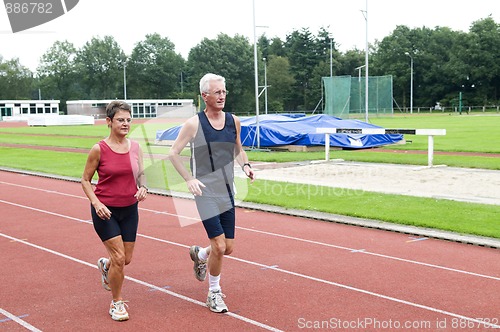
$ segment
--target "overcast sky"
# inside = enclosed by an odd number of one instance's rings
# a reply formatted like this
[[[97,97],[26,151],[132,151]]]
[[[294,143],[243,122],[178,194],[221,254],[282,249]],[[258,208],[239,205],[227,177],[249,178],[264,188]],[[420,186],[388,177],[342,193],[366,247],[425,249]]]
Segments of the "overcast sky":
[[[239,34],[247,37],[252,45],[254,38],[254,6],[255,10],[255,23],[257,36],[264,34],[270,38],[279,37],[283,40],[292,31],[307,28],[315,36],[322,26],[331,32],[339,50],[344,51],[355,48],[364,50],[366,38],[370,44],[388,35],[400,24],[413,28],[424,27],[433,28],[437,26],[448,27],[454,30],[467,32],[473,22],[490,16],[500,24],[500,0],[488,0],[461,1],[453,0],[421,0],[417,1],[397,0],[234,0],[203,1],[199,0],[164,1],[156,0],[125,1],[121,0],[79,0],[78,4],[64,15],[51,21],[23,32],[13,33],[5,10],[0,10],[0,53],[6,61],[17,57],[23,65],[34,71],[38,65],[39,59],[55,42],[67,40],[80,48],[93,37],[113,36],[128,56],[136,43],[143,40],[147,34],[158,33],[163,37],[167,37],[176,45],[176,52],[187,58],[188,52],[204,38],[214,39],[220,32],[232,36]],[[367,21],[363,14],[367,9]],[[366,36],[366,22],[369,28]]]

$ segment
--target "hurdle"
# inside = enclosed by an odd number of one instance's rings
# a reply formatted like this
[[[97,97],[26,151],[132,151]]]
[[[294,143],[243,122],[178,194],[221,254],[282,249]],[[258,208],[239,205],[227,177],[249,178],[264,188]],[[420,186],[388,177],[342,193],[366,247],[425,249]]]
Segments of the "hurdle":
[[[433,167],[434,143],[434,136],[442,136],[446,135],[446,129],[396,129],[374,128],[317,128],[315,133],[325,134],[325,160],[330,161],[330,134],[340,133],[351,134],[392,134],[415,135],[424,135],[428,136],[428,167]]]

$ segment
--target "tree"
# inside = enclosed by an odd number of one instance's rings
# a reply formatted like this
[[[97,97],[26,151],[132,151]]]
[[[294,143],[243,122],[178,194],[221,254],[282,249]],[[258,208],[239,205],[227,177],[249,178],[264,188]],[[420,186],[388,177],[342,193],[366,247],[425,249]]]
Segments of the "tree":
[[[276,37],[271,40],[267,50],[267,55],[273,55],[282,57],[286,57],[286,52],[283,41],[280,38]]]
[[[195,97],[199,94],[199,88],[198,83],[200,78],[205,74],[210,72],[224,76],[226,79],[226,85],[229,92],[226,103],[226,110],[236,113],[250,113],[255,106],[254,89],[254,63],[253,48],[249,43],[246,37],[239,35],[231,37],[225,34],[219,34],[217,38],[212,40],[205,38],[189,52],[187,67],[188,67],[188,76],[191,78],[189,86]]]
[[[71,99],[78,98],[77,89],[79,83],[77,79],[75,63],[74,63],[77,51],[73,44],[67,41],[56,41],[46,53],[42,55],[40,64],[37,69],[38,78],[40,81],[40,88],[45,98],[61,100],[61,111],[65,112],[66,105],[66,101]]]
[[[404,53],[414,54],[415,52],[413,39],[411,30],[406,26],[397,26],[390,36],[385,37],[374,45],[374,49],[369,59],[369,76],[375,76],[392,75],[393,79],[393,96],[396,100],[398,105],[406,108],[409,103],[410,70],[410,58]]]
[[[291,99],[290,97],[291,102],[288,106],[290,110],[305,110],[307,101],[307,91],[309,87],[313,69],[318,62],[317,55],[313,53],[315,49],[314,38],[307,28],[300,31],[294,31],[286,37],[285,47],[286,49],[286,53],[290,63],[290,69],[294,76],[295,80],[295,92]]]
[[[259,49],[263,58],[267,58],[269,57],[269,53],[268,48],[269,50],[271,42],[265,35],[261,35],[258,39],[257,43],[258,51]]]
[[[320,29],[314,41],[315,48],[314,53],[316,56],[316,63],[311,73],[311,79],[309,83],[309,87],[306,93],[305,109],[317,111],[318,107],[322,112],[323,106],[323,77],[327,77],[338,73],[340,65],[339,59],[341,58],[340,52],[336,49],[336,44],[333,37],[325,28],[320,28]]]
[[[317,37],[312,35],[308,29],[303,28],[301,31],[294,31],[289,35],[287,35],[285,45],[286,55],[290,63],[290,71],[293,75],[295,80],[295,90],[293,94],[289,99],[290,103],[286,108],[290,110],[310,110],[314,108],[321,97],[321,80],[322,76],[329,76],[329,66],[325,65],[330,62],[330,40],[329,33],[323,28],[320,29]],[[338,53],[336,49],[332,47],[333,56],[337,57]]]
[[[78,71],[81,76],[83,85],[86,92],[86,98],[95,99],[106,99],[125,98],[121,89],[123,80],[123,62],[126,58],[124,53],[112,36],[106,36],[102,39],[94,36],[89,43],[88,41],[77,53],[75,61],[78,67]]]
[[[453,94],[454,88],[450,81],[452,80],[451,73],[447,67],[450,63],[451,51],[457,43],[457,39],[460,33],[452,31],[451,29],[444,27],[437,27],[433,29],[419,28],[414,30],[415,35],[414,68],[415,66],[414,83],[414,105],[423,105],[434,106],[437,102],[446,103],[443,97],[448,94]]]
[[[470,66],[469,80],[468,89],[473,88],[472,94],[476,96],[474,101],[484,105],[498,101],[499,97],[500,79],[500,25],[495,23],[491,16],[490,17],[474,22],[470,28],[469,51],[470,58],[467,59]]]
[[[26,99],[24,100],[32,99],[32,89],[33,73],[28,68],[21,65],[18,58],[15,58],[8,61],[3,61],[3,59],[0,55],[0,99],[9,100]]]
[[[358,68],[365,65],[365,50],[352,49],[347,51],[336,59],[334,57],[334,71],[335,75],[341,76],[345,75],[358,76],[364,72],[364,68]]]
[[[268,60],[267,69],[267,82],[270,87],[268,89],[268,111],[271,113],[280,113],[285,111],[285,106],[288,102],[286,98],[292,94],[295,81],[290,72],[290,66],[287,58],[279,56],[270,55]]]
[[[174,98],[180,95],[181,86],[180,75],[184,68],[184,60],[181,55],[175,53],[175,45],[167,38],[162,38],[158,33],[147,35],[145,40],[138,43],[134,48],[130,57],[127,62],[127,77],[130,98],[145,99],[161,99]]]

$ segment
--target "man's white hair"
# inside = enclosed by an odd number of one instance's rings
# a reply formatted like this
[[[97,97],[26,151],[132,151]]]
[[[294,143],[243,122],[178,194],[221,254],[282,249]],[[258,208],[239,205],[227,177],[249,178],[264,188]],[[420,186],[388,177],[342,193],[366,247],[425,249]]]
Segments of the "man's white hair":
[[[206,73],[200,80],[200,93],[208,93],[209,91],[209,85],[210,81],[220,81],[224,83],[225,85],[225,78],[222,76],[216,74],[210,73]]]

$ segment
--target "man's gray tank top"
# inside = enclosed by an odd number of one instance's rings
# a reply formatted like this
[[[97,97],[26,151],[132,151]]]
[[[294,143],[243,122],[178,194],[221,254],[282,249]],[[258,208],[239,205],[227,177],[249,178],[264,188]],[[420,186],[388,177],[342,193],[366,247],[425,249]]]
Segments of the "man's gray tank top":
[[[236,135],[237,135],[235,123],[233,117],[230,113],[225,112],[225,123],[223,128],[219,130],[213,128],[204,111],[198,113],[199,123],[197,132],[191,144],[191,167],[192,175],[203,183],[207,187],[202,189],[203,195],[207,196],[222,197],[234,194],[233,181],[234,183],[234,166]]]

